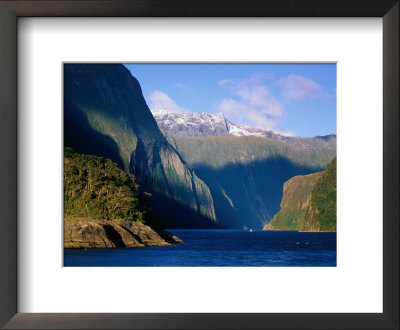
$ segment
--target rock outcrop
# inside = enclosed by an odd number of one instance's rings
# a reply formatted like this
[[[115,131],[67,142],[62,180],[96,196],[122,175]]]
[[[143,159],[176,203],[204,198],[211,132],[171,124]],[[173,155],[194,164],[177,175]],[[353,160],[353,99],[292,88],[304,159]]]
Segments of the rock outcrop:
[[[179,238],[163,230],[157,231],[148,226],[138,222],[117,221],[90,219],[82,219],[64,218],[64,248],[71,249],[94,248],[136,247],[157,246],[164,246],[183,242]]]

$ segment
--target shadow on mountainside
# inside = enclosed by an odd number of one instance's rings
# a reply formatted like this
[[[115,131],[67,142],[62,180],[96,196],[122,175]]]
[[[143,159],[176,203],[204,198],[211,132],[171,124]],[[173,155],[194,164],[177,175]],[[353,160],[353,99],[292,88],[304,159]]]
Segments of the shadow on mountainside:
[[[124,169],[123,161],[120,156],[119,148],[117,144],[110,136],[102,134],[94,130],[89,123],[85,115],[71,103],[65,100],[64,105],[64,147],[70,147],[76,151],[76,152],[85,154],[108,158],[119,165],[121,169]]]
[[[179,202],[154,191],[148,170],[145,164],[147,157],[146,152],[140,148],[140,140],[137,147],[135,161],[137,167],[135,171],[140,193],[147,192],[151,193],[150,204],[154,217],[160,220],[164,228],[236,228],[241,229],[245,226],[255,229],[259,229],[279,211],[283,190],[283,184],[293,176],[309,174],[323,170],[319,167],[308,167],[294,163],[283,157],[270,158],[262,161],[256,161],[246,164],[232,164],[219,169],[195,164],[192,167],[199,178],[205,182],[209,188],[213,199],[218,224]],[[91,155],[95,155],[111,159],[124,169],[117,144],[110,136],[99,133],[91,127],[85,115],[72,104],[66,101],[64,105],[64,146],[73,148],[77,152]],[[168,185],[168,181],[164,181],[164,185]],[[143,163],[138,160],[142,159]]]
[[[102,134],[94,130],[90,125],[85,115],[71,103],[67,101],[64,104],[64,147],[70,147],[80,153],[108,158],[118,164],[124,170],[124,165],[119,153],[119,148],[116,142],[110,136]],[[161,222],[163,228],[220,228],[217,224],[211,220],[201,215],[192,209],[174,200],[168,198],[159,193],[155,192],[151,187],[151,183],[150,174],[146,168],[145,163],[140,163],[135,173],[139,187],[140,193],[147,192],[152,194],[149,204],[152,209],[152,213],[156,219],[152,225],[156,226]],[[145,162],[147,156],[143,150],[139,158],[143,157],[143,161]],[[140,153],[140,148],[136,151]],[[168,181],[164,182],[168,185]]]
[[[172,228],[189,229],[205,229],[209,228],[213,229],[224,228],[224,227],[201,215],[192,209],[176,201],[168,198],[158,193],[152,192],[151,202],[152,212],[157,219],[161,219],[164,228],[174,229]]]
[[[299,175],[305,175],[323,170],[323,168],[302,166],[280,156],[260,161],[256,161],[246,164],[231,164],[218,169],[196,164],[192,166],[199,178],[203,180],[209,187],[214,201],[215,210],[217,219],[220,225],[227,228],[234,228],[241,229],[246,226],[249,228],[260,229],[280,210],[280,205],[283,193],[283,186],[285,182],[294,176]]]

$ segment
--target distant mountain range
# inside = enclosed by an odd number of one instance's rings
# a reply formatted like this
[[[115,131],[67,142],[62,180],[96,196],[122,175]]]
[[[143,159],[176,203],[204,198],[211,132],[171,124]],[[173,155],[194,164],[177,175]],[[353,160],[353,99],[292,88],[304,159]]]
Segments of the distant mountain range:
[[[279,210],[284,182],[297,175],[304,175],[322,171],[336,155],[336,135],[310,138],[288,137],[264,130],[232,123],[221,114],[207,114],[180,113],[156,110],[152,113],[146,103],[139,83],[122,64],[64,64],[64,144],[79,153],[109,158],[127,172],[134,175],[139,186],[139,193],[149,195],[152,212],[166,228],[247,228],[261,229]]]
[[[259,129],[233,123],[221,113],[193,113],[169,111],[157,109],[151,112],[170,143],[196,173],[208,186],[214,201],[214,206],[218,223],[229,228],[262,228],[279,210],[279,205],[281,200],[283,183],[294,176],[299,175],[305,175],[323,170],[328,162],[336,155],[336,135],[319,136],[311,138],[293,137],[280,135],[268,130]]]
[[[319,136],[307,138],[288,136],[277,134],[272,131],[233,123],[221,113],[198,113],[182,112],[154,109],[152,113],[160,129],[175,137],[186,138],[205,138],[215,136],[251,136],[262,137],[274,141],[281,141],[291,146],[300,147],[306,149],[322,149],[336,150],[336,135]]]

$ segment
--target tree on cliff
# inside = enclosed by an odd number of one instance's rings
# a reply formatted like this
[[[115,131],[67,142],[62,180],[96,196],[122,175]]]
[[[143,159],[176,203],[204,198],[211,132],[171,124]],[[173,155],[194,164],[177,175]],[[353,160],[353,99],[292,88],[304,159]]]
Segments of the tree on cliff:
[[[140,221],[148,224],[152,222],[151,211],[146,205],[145,201],[138,193],[138,185],[136,184],[134,175],[127,173],[119,168],[117,164],[106,158],[81,154],[77,153],[71,148],[64,148],[64,216],[69,217],[88,218],[112,220],[117,220]]]
[[[301,222],[299,229],[301,231],[330,231],[334,232],[336,231],[337,189],[336,158],[334,158],[328,165],[321,178],[317,182],[312,191],[311,196],[310,204]]]

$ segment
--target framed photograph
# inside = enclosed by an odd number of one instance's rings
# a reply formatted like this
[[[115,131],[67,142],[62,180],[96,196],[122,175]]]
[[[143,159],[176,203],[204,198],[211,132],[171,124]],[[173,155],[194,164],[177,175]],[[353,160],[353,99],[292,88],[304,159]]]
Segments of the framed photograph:
[[[158,1],[154,2],[126,1],[0,2],[1,28],[1,137],[1,283],[1,324],[7,328],[283,328],[398,328],[399,184],[399,6],[398,1],[310,1],[287,1],[195,1]]]
[[[336,63],[294,63],[248,63],[64,63],[64,267],[90,266],[110,267],[336,267]]]

